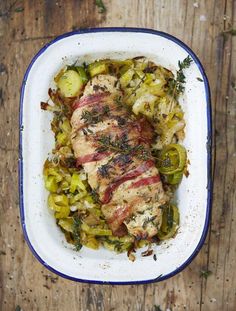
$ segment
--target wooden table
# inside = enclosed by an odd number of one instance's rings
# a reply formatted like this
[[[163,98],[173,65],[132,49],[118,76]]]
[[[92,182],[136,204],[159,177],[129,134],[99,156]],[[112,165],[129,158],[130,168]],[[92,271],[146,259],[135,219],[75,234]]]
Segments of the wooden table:
[[[15,310],[18,305],[25,311],[48,310],[72,311],[101,310],[109,311],[116,310],[124,311],[143,310],[147,311],[158,310],[159,304],[161,310],[213,311],[224,310],[236,310],[236,232],[235,179],[236,157],[235,141],[236,71],[236,39],[235,35],[236,1],[232,0],[112,0],[104,0],[106,13],[99,13],[94,0],[24,0],[0,0],[0,7],[0,176],[0,222],[1,226],[0,263],[0,310],[5,311]],[[206,69],[211,84],[214,136],[213,166],[214,190],[212,220],[208,236],[202,249],[194,261],[180,274],[164,282],[149,285],[129,286],[106,286],[79,284],[58,277],[47,270],[35,259],[24,241],[20,225],[17,177],[18,143],[18,122],[19,94],[22,78],[28,64],[35,53],[46,43],[57,35],[74,29],[101,26],[124,26],[147,27],[169,32],[182,40],[196,52]],[[200,276],[202,271],[211,271]]]

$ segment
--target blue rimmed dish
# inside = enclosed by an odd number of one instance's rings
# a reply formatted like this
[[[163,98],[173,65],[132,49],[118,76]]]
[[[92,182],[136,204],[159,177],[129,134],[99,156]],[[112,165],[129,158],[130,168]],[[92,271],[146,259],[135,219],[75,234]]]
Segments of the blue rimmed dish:
[[[41,49],[33,58],[25,74],[22,84],[20,102],[20,139],[19,176],[20,210],[22,227],[25,238],[32,252],[41,263],[50,270],[61,276],[75,281],[108,284],[136,284],[160,281],[175,275],[186,267],[198,253],[205,240],[210,218],[212,189],[211,184],[211,108],[209,84],[203,68],[199,60],[190,48],[178,39],[166,33],[148,29],[132,28],[99,28],[72,32],[59,36]],[[55,75],[63,65],[74,62],[78,57],[81,62],[104,58],[123,59],[141,55],[145,56],[157,63],[174,71],[178,69],[178,61],[184,59],[188,54],[193,60],[192,66],[186,71],[186,87],[184,95],[180,99],[185,115],[186,125],[184,145],[188,151],[189,167],[189,177],[184,179],[177,192],[177,199],[181,218],[179,231],[176,237],[155,247],[156,261],[152,257],[141,257],[138,251],[135,262],[129,261],[126,254],[116,254],[103,249],[96,251],[84,248],[79,252],[75,252],[72,246],[66,243],[64,235],[56,225],[53,217],[47,206],[47,193],[43,186],[42,170],[44,161],[53,147],[54,141],[50,126],[50,114],[40,111],[40,101],[46,101],[48,97],[47,93]]]

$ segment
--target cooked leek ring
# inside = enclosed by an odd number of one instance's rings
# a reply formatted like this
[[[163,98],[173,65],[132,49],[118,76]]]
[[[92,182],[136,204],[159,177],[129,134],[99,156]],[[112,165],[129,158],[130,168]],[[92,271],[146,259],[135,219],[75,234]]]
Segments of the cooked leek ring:
[[[93,77],[99,74],[104,74],[108,73],[108,66],[106,62],[104,61],[96,61],[92,63],[88,66],[88,71],[91,77]]]
[[[183,171],[185,164],[186,166],[186,161],[187,157],[186,155],[186,151],[184,147],[178,144],[172,144],[165,146],[162,150],[160,154],[160,164],[159,171],[163,174],[169,175],[172,174]]]
[[[162,217],[162,224],[160,230],[157,235],[160,240],[164,240],[172,238],[176,234],[179,224],[179,213],[178,208],[174,205],[171,204],[171,205],[166,206],[164,209]]]
[[[61,94],[65,97],[73,97],[77,96],[80,92],[83,86],[83,81],[80,75],[76,71],[72,70],[67,70],[61,75],[57,83],[58,88]]]

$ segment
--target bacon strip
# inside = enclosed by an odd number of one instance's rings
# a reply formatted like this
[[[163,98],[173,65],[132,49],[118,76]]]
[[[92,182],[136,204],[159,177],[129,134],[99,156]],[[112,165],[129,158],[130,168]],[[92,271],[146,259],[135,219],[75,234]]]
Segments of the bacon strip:
[[[102,201],[103,204],[108,204],[112,197],[112,194],[114,191],[116,189],[123,183],[129,180],[131,180],[139,176],[147,170],[155,165],[153,161],[152,160],[148,160],[139,166],[139,167],[128,173],[127,174],[117,178],[111,185],[109,185],[105,191]]]
[[[145,186],[160,182],[160,177],[158,174],[157,176],[147,177],[140,180],[131,184],[132,185],[128,188],[137,188],[143,186]]]
[[[88,105],[93,105],[98,103],[104,100],[110,94],[107,92],[103,93],[97,93],[90,95],[87,96],[78,100],[79,101],[75,101],[72,107],[73,109],[74,110],[81,107]]]
[[[111,218],[107,219],[108,225],[109,223],[111,227],[113,231],[114,232],[118,230],[118,229],[126,218],[127,217],[129,216],[130,209],[127,203],[116,208],[115,212],[114,213]]]
[[[81,165],[82,164],[83,164],[87,163],[101,160],[105,158],[111,154],[111,152],[99,152],[90,154],[80,157],[78,157],[76,161],[76,165],[77,167]]]

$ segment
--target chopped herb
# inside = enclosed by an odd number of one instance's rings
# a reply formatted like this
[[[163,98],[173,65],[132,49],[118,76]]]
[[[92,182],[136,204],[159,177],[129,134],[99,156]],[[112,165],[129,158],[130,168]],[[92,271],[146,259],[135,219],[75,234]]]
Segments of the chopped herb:
[[[184,85],[186,81],[185,79],[184,70],[185,69],[189,68],[192,62],[192,60],[189,55],[181,62],[179,61],[178,63],[179,69],[177,72],[176,79],[170,79],[169,82],[169,94],[175,99],[177,99],[180,94],[183,93],[185,88]]]
[[[109,176],[109,170],[111,167],[111,165],[107,163],[108,164],[101,165],[98,169],[98,173],[101,177],[106,178],[110,177]]]
[[[73,232],[72,234],[74,239],[75,245],[75,250],[78,251],[82,248],[82,245],[80,239],[80,235],[81,219],[77,216],[75,217],[73,217],[74,224],[73,225]]]
[[[231,87],[235,90],[233,91],[236,91],[236,84],[233,80],[231,83]]]
[[[227,30],[226,30],[221,33],[224,35],[229,35],[236,36],[236,29],[232,28]]]
[[[199,77],[197,77],[197,80],[201,82],[203,82],[203,79]]]
[[[154,305],[154,311],[162,311],[159,305],[157,306],[158,305]]]
[[[212,271],[208,270],[201,270],[200,273],[200,277],[202,277],[206,279],[212,274]]]
[[[81,119],[85,121],[86,125],[87,124],[93,125],[98,123],[101,122],[104,116],[109,115],[110,109],[108,105],[104,106],[102,112],[99,112],[95,109],[90,110],[92,111],[85,110],[82,112]]]
[[[87,129],[82,128],[82,131],[85,136],[88,134],[86,130]]]
[[[23,7],[19,7],[14,10],[14,11],[18,13],[19,12],[23,12],[24,10],[24,8]]]
[[[167,225],[169,229],[170,231],[173,226],[173,209],[172,209],[170,204],[169,203],[167,210]]]
[[[102,0],[95,0],[95,4],[99,9],[99,13],[105,13],[106,12],[106,8]]]
[[[90,193],[95,203],[99,203],[100,201],[99,200],[99,196],[96,190],[97,189],[92,189]]]
[[[96,150],[98,152],[104,152],[108,150],[121,153],[126,155],[130,154],[131,155],[136,156],[141,159],[145,160],[154,158],[151,154],[149,150],[144,147],[143,145],[139,145],[131,146],[128,143],[128,137],[125,133],[121,138],[116,137],[113,141],[110,135],[103,135],[97,140],[100,145]]]
[[[125,125],[126,123],[126,119],[120,116],[117,116],[116,119],[118,123],[119,126],[121,127]]]
[[[142,226],[144,230],[145,229],[146,229],[148,224],[151,223],[153,223],[154,219],[155,221],[156,216],[151,216],[153,217],[147,217],[144,221]]]

